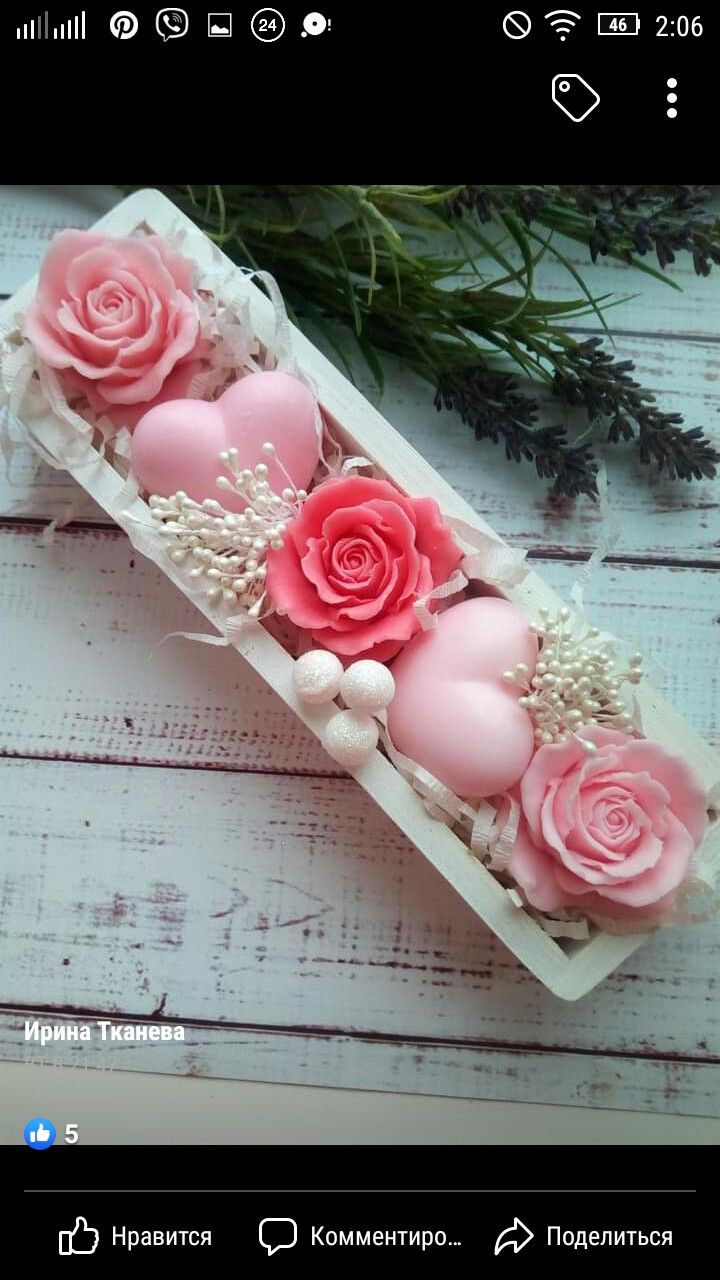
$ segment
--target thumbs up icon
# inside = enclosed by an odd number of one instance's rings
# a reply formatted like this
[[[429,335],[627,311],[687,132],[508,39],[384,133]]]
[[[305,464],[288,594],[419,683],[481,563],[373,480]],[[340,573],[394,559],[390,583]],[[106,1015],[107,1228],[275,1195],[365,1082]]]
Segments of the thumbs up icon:
[[[73,1230],[59,1231],[59,1255],[85,1255],[95,1253],[99,1240],[99,1232],[95,1229],[88,1227],[86,1218],[77,1216]]]
[[[26,1123],[24,1130],[24,1140],[32,1150],[46,1150],[54,1144],[56,1137],[56,1129],[52,1122],[44,1117],[36,1117]]]

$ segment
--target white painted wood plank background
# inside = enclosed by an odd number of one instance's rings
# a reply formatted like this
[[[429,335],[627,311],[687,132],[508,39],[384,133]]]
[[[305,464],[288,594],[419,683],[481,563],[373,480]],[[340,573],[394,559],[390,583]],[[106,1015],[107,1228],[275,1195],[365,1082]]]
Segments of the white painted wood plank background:
[[[198,628],[198,616],[154,567],[141,560],[72,484],[23,458],[16,460],[12,484],[0,483],[0,591],[5,619],[1,829],[6,833],[0,874],[0,1054],[9,1058],[38,1055],[21,1041],[24,1010],[190,1020],[187,1046],[125,1046],[121,1066],[258,1079],[717,1114],[720,1042],[716,979],[720,938],[715,924],[658,935],[580,1005],[565,1005],[543,992],[351,781],[342,777],[302,727],[235,655],[174,640],[155,647],[167,631]],[[625,527],[617,561],[598,572],[587,603],[595,618],[653,655],[666,671],[662,690],[707,741],[718,741],[718,485],[648,484],[647,471],[608,453],[612,503]],[[532,548],[552,586],[568,590],[579,555],[594,544],[598,524],[589,503],[568,511],[547,505],[544,486],[489,445],[478,446],[453,414],[435,415],[424,385],[393,369],[382,411],[506,538]],[[610,266],[596,268],[597,291],[643,289],[644,299],[614,310],[619,354],[632,354],[645,381],[693,424],[718,431],[717,283],[677,272],[687,291],[679,294]],[[39,526],[72,499],[77,522],[42,548]],[[545,267],[547,293],[572,290],[562,269]],[[93,193],[91,216],[73,194],[77,224],[93,220],[101,197]]]

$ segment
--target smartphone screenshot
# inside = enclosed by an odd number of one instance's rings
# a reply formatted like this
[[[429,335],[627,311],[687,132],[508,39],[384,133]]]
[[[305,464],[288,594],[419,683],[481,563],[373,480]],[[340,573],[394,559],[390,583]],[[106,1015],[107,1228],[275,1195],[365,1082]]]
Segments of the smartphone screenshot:
[[[51,3],[7,5],[0,20],[6,69],[0,224],[0,1160],[42,1260],[204,1258],[267,1269],[308,1262],[320,1272],[387,1255],[422,1271],[549,1266],[566,1275],[586,1261],[695,1260],[708,1250],[711,1153],[720,1138],[718,587],[720,583],[720,178],[716,154],[718,15],[714,4],[420,6],[406,3],[210,7]]]

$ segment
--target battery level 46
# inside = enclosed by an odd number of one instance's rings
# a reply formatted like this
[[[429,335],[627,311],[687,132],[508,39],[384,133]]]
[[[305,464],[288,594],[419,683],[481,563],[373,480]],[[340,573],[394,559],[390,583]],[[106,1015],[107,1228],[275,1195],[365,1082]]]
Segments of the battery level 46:
[[[598,13],[598,34],[610,36],[633,36],[639,34],[640,26],[640,17],[638,13]]]

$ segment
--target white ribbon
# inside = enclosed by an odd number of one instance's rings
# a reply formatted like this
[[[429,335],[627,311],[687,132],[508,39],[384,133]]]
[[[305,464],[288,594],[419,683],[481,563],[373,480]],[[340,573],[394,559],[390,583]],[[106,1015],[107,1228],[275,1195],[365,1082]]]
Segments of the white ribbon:
[[[380,724],[380,737],[387,754],[393,764],[423,800],[424,806],[430,815],[451,827],[459,827],[466,838],[471,852],[485,862],[493,872],[505,871],[515,842],[519,817],[519,808],[514,799],[506,794],[490,800],[481,800],[475,805],[460,798],[428,771],[396,748],[391,739],[387,724],[387,716],[384,711],[376,717]]]
[[[499,804],[488,839],[488,850],[490,854],[489,869],[501,873],[507,870],[511,854],[515,844],[519,824],[520,810],[516,801],[507,793],[498,798]]]
[[[588,920],[581,916],[572,916],[569,912],[565,918],[563,915],[549,916],[526,906],[526,910],[547,935],[554,938],[564,938],[576,940],[586,940],[590,935]],[[634,925],[633,932],[637,932],[637,924]]]
[[[75,514],[76,506],[74,501],[69,501],[64,505],[60,514],[50,521],[43,529],[40,540],[43,547],[50,547],[53,543],[56,530],[63,528],[71,522]]]
[[[468,584],[468,579],[460,569],[456,569],[447,581],[435,587],[414,602],[413,608],[422,630],[428,630],[437,626],[437,615],[428,607],[430,602],[434,600],[440,601],[464,589]]]
[[[212,646],[224,647],[228,647],[231,643],[227,635],[206,633],[196,633],[181,630],[165,634],[156,644],[154,648],[158,648],[173,638],[181,638],[187,640]]]
[[[599,466],[596,479],[598,494],[598,502],[601,518],[601,527],[598,543],[588,559],[579,570],[570,593],[571,599],[578,613],[582,615],[584,608],[584,588],[588,584],[596,569],[618,544],[621,534],[620,524],[611,507],[607,495],[608,483],[606,465],[601,462]]]
[[[509,898],[515,908],[524,910],[532,917],[548,936],[555,938],[564,938],[576,940],[585,940],[591,935],[587,919],[569,910],[559,910],[555,916],[545,915],[527,903],[517,888],[511,887],[506,889]]]
[[[265,287],[269,298],[275,312],[276,329],[272,346],[275,357],[275,368],[281,368],[287,372],[294,372],[296,368],[296,359],[293,346],[291,325],[283,296],[275,279],[269,272],[253,268],[241,268],[243,274],[250,278],[260,280]]]
[[[472,548],[472,554],[465,555],[459,566],[447,581],[434,587],[414,603],[414,610],[423,630],[431,629],[437,626],[438,613],[428,607],[431,601],[441,601],[465,589],[471,580],[477,580],[501,590],[511,589],[524,579],[528,572],[525,550],[512,548],[501,540],[458,518],[443,515],[444,521],[463,543]]]
[[[444,517],[447,524],[474,553],[465,557],[459,566],[469,579],[478,579],[501,590],[513,588],[523,581],[530,570],[526,562],[527,550],[513,548],[499,538],[456,517]]]

